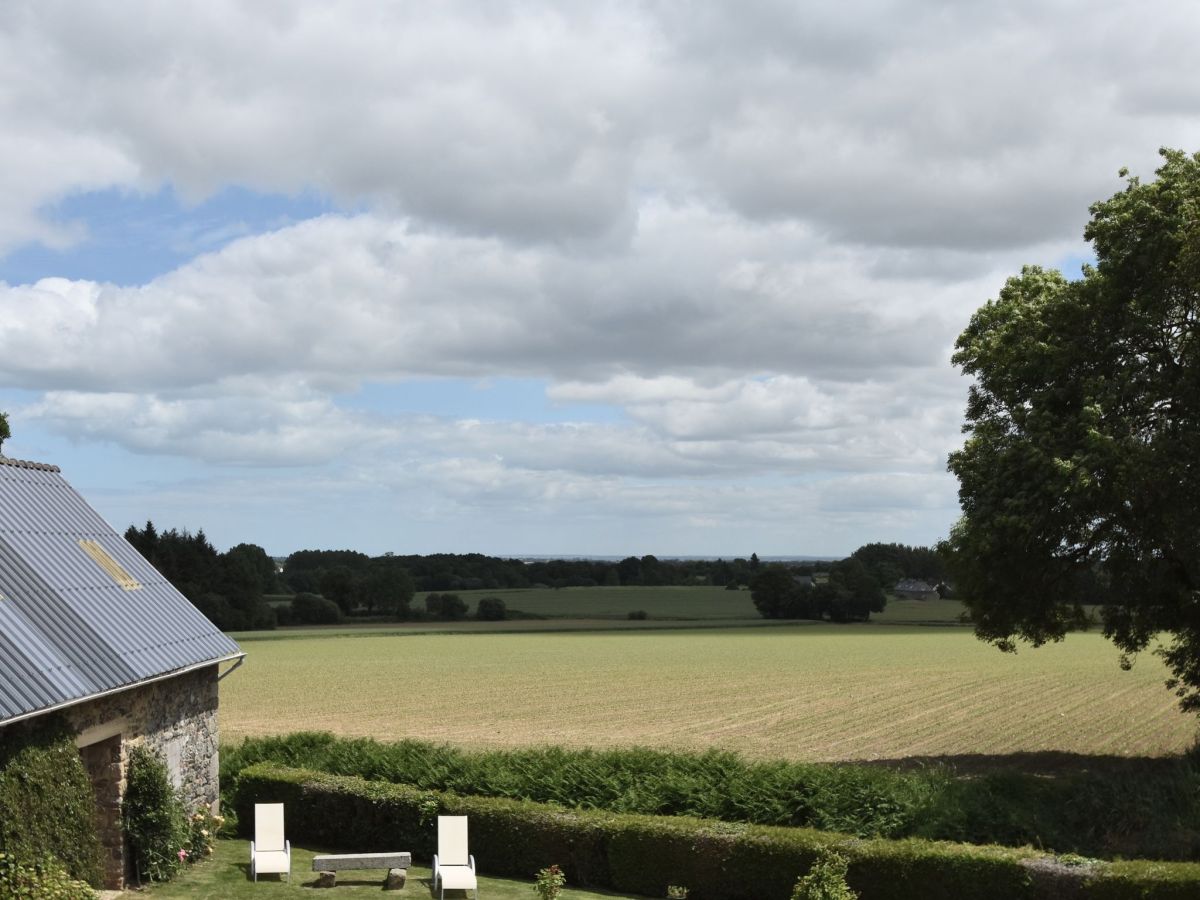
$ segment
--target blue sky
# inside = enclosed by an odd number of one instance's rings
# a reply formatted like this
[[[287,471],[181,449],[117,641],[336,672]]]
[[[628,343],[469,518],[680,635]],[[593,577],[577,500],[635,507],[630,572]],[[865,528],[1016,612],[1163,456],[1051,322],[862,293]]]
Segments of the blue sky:
[[[868,541],[936,542],[958,514],[945,455],[957,445],[966,385],[948,362],[954,340],[974,311],[1026,262],[1079,271],[1088,204],[1120,189],[1119,167],[1151,175],[1157,146],[1200,146],[1198,13],[1174,3],[1042,6],[1006,11],[975,5],[874,3],[872,13],[762,1],[724,9],[621,2],[568,11],[555,4],[320,5],[150,4],[111,8],[16,3],[0,11],[0,190],[0,405],[13,424],[5,454],[56,463],[112,523],[204,529],[220,548],[248,540],[280,555],[305,547],[352,547],[373,553],[841,555]]]

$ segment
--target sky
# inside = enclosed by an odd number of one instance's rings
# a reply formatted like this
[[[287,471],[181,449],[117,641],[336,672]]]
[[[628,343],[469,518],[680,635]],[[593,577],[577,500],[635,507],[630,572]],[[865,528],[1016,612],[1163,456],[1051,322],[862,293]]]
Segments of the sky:
[[[12,424],[4,455],[54,463],[119,531],[136,522],[205,532],[219,549],[250,541],[279,556],[303,548],[353,548],[369,553],[479,552],[500,555],[843,555],[870,541],[928,544],[946,536],[959,511],[946,455],[959,445],[968,382],[950,363],[954,342],[974,311],[1027,263],[1080,273],[1089,204],[1121,190],[1120,167],[1152,178],[1160,145],[1200,150],[1200,6],[1173,2],[620,2],[111,2],[10,1],[0,5],[0,400]]]

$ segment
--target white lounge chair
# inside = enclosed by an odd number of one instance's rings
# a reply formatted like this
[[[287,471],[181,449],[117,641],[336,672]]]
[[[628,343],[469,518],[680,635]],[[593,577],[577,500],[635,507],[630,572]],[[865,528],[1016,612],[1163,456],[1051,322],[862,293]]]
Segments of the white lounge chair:
[[[474,856],[468,854],[468,824],[466,816],[438,816],[438,852],[433,858],[432,868],[434,889],[439,891],[439,900],[444,900],[445,888],[474,891],[474,897],[479,899]]]
[[[284,804],[255,804],[255,836],[250,845],[250,864],[253,880],[257,881],[258,875],[270,873],[286,874],[290,883],[291,853],[290,840],[284,839]]]

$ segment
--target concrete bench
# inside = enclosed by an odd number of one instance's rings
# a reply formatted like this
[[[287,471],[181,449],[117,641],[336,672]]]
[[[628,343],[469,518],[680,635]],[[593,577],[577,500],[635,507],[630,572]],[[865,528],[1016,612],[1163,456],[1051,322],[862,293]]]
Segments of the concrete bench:
[[[337,871],[367,869],[388,869],[388,874],[384,883],[384,890],[403,888],[406,880],[407,870],[411,865],[411,852],[386,852],[380,853],[320,855],[313,857],[312,866],[313,871],[319,873],[317,887],[334,887],[336,883]]]

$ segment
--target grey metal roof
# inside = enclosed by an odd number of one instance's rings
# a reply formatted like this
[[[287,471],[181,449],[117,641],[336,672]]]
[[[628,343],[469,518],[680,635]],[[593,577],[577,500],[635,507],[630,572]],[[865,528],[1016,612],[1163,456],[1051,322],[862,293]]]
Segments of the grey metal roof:
[[[0,722],[76,701],[242,653],[235,642],[223,634],[94,511],[61,475],[58,467],[0,458]],[[105,566],[114,563],[138,584],[135,590],[125,588]]]

